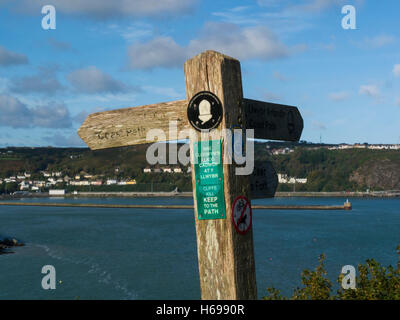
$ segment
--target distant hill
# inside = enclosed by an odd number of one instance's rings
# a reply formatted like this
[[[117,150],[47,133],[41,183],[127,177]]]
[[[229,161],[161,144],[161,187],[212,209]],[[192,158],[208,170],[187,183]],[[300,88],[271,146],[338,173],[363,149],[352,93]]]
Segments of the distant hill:
[[[400,190],[400,162],[392,159],[384,158],[385,159],[369,160],[352,173],[349,180],[354,182],[359,185],[368,186],[368,188],[376,189],[391,190]]]
[[[271,160],[278,173],[284,173],[293,177],[308,178],[307,184],[295,184],[296,191],[363,191],[367,189],[376,190],[387,190],[400,189],[400,150],[376,150],[364,149],[330,150],[313,145],[302,143],[290,143],[270,142],[268,143],[256,143],[255,148],[256,160]],[[62,171],[63,176],[67,175],[71,177],[77,174],[86,173],[92,175],[99,175],[105,178],[135,178],[138,183],[167,183],[177,187],[183,191],[191,190],[191,175],[186,172],[186,168],[181,166],[185,173],[181,174],[154,173],[150,174],[143,173],[143,169],[149,166],[146,160],[146,152],[148,145],[138,145],[136,146],[94,151],[84,148],[12,148],[0,149],[0,178],[10,177],[27,172],[32,173],[32,178],[39,178],[41,171]],[[288,148],[294,150],[290,154],[272,155],[272,151],[281,148]],[[280,184],[278,191],[293,191],[294,185]],[[171,167],[176,167],[180,165],[164,165]]]
[[[297,191],[365,191],[366,189],[381,190],[400,190],[400,150],[376,150],[362,149],[332,150],[322,149],[310,150],[299,147],[292,154],[273,157],[274,166],[277,172],[284,172],[291,176],[302,177],[308,177],[308,183],[304,185],[295,186]],[[289,186],[285,185],[280,185],[280,190],[284,191],[288,191]]]

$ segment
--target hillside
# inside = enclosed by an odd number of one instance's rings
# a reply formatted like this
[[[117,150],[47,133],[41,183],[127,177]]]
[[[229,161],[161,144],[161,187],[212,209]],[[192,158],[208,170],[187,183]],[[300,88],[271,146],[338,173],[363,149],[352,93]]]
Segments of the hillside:
[[[368,188],[376,189],[391,190],[400,189],[400,162],[387,159],[380,159],[376,160],[370,160],[368,161],[352,173],[349,180],[354,182],[360,185],[368,186]]]
[[[381,190],[385,190],[400,189],[399,169],[400,165],[400,151],[396,150],[371,150],[365,149],[335,150],[320,149],[314,150],[309,150],[302,148],[297,148],[292,154],[279,156],[272,159],[277,172],[285,172],[292,176],[304,177],[308,177],[308,183],[304,185],[296,186],[296,191],[359,191],[368,189]],[[286,191],[287,187],[281,186],[281,190]]]
[[[283,173],[293,177],[308,178],[307,184],[280,184],[278,190],[283,191],[290,191],[294,188],[298,191],[346,191],[385,190],[400,189],[400,150],[377,150],[363,149],[333,150],[303,143],[256,143],[255,150],[256,160],[271,160],[278,173]],[[181,166],[185,173],[179,174],[157,173],[143,173],[143,169],[149,166],[146,160],[146,152],[148,145],[137,146],[94,151],[84,148],[12,148],[0,149],[0,179],[28,172],[32,174],[32,179],[39,179],[42,171],[59,171],[71,177],[81,174],[88,174],[104,178],[128,179],[135,178],[138,184],[142,183],[167,184],[172,188],[177,187],[183,191],[191,191],[191,176],[186,172],[187,168]],[[284,147],[295,149],[291,153],[273,156],[272,151]],[[172,165],[169,167],[177,167],[180,165]]]

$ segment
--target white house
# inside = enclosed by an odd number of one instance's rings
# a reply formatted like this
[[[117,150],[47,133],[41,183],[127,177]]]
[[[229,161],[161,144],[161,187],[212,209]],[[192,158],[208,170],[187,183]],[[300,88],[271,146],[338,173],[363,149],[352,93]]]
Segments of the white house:
[[[284,174],[278,173],[278,179],[279,183],[296,184],[294,183],[305,184],[307,183],[307,178],[302,178],[290,177],[289,178],[287,174]]]
[[[50,189],[49,191],[49,195],[52,196],[64,196],[65,194],[65,190],[61,190],[60,188],[60,190],[56,189]]]

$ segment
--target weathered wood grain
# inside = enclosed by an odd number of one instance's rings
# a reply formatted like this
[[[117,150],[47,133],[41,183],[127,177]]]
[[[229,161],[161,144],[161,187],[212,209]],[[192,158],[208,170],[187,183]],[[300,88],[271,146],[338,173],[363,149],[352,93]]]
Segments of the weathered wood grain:
[[[299,111],[296,107],[248,99],[244,99],[245,112],[246,116],[246,121],[245,125],[247,129],[254,129],[254,137],[260,139],[264,139],[290,141],[297,141],[300,139],[303,128],[303,120]]]
[[[158,141],[176,140],[176,137],[170,137],[169,132],[169,127],[170,121],[176,121],[178,134],[181,130],[191,129],[187,119],[187,100],[182,100],[136,107],[120,109],[110,111],[100,112],[89,115],[78,131],[79,135],[86,144],[93,150],[141,144],[154,142],[146,140],[146,135],[150,129],[161,129],[165,134],[165,138],[161,137]],[[248,99],[243,99],[245,114],[241,117],[246,120],[246,129],[254,129],[255,138],[295,141],[299,140],[303,127],[303,121],[297,108],[288,106],[280,105]],[[231,119],[236,126],[241,120],[236,119]]]
[[[190,127],[186,117],[187,107],[187,100],[176,101],[149,105],[96,113],[89,115],[81,127],[78,131],[79,135],[86,144],[93,150],[149,143],[155,141],[147,141],[146,136],[150,129],[160,129],[164,131],[165,135],[165,139],[161,138],[157,141],[177,140],[177,137],[169,137],[169,129],[170,121],[176,121],[178,131],[185,129]]]
[[[195,212],[199,270],[200,274],[201,294],[202,299],[257,299],[252,229],[246,235],[240,235],[235,231],[232,221],[232,205],[235,198],[240,195],[249,197],[249,176],[235,176],[235,165],[224,163],[223,168],[226,215],[226,219],[208,220],[198,220],[196,204]],[[201,91],[209,91],[217,95],[223,106],[223,117],[222,124],[213,132],[221,137],[224,154],[225,132],[220,129],[238,125],[238,120],[243,117],[241,70],[239,61],[213,51],[207,51],[185,62],[185,76],[186,92],[188,101],[197,93]],[[194,203],[197,204],[195,175],[192,173]],[[191,138],[191,147],[194,142],[203,139],[197,131]],[[192,160],[192,172],[194,172],[194,166]]]
[[[254,168],[253,172],[250,177],[250,191],[251,199],[270,198],[274,197],[276,190],[278,186],[278,177],[274,168],[270,161],[255,161]]]

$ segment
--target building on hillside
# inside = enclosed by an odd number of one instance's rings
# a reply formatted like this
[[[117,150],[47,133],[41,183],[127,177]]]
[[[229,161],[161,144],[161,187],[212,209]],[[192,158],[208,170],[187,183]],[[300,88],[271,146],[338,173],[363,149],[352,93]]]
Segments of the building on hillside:
[[[182,173],[183,172],[181,168],[179,167],[175,168],[173,170],[174,173]]]
[[[272,151],[272,154],[275,155],[282,155],[289,154],[295,151],[294,150],[294,149],[287,148],[283,148],[281,149],[276,149]]]
[[[143,171],[145,173],[151,173],[152,171],[152,169],[150,168],[144,168]]]
[[[306,184],[307,182],[307,178],[302,178],[290,177],[286,174],[284,174],[278,173],[278,181],[279,183],[288,184],[294,184],[298,183],[301,184]]]
[[[49,195],[52,196],[64,196],[65,194],[65,190],[59,189],[50,189],[49,191]]]
[[[38,187],[41,188],[45,186],[46,182],[44,181],[33,181],[33,184]]]

